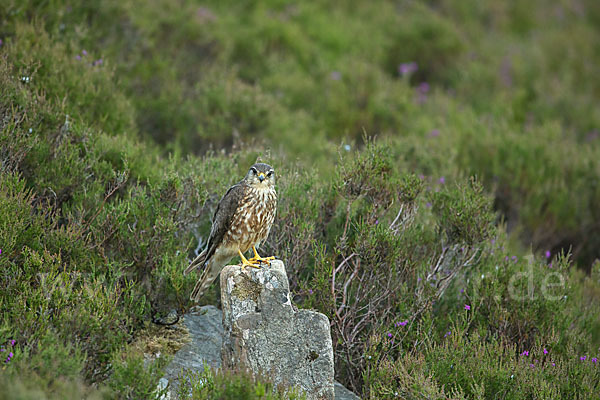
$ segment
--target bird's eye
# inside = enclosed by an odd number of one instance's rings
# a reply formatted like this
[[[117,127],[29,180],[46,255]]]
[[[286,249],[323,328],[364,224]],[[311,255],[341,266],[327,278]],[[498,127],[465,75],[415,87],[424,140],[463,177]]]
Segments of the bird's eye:
[[[269,171],[267,174],[267,177],[271,177],[273,175],[273,171]]]
[[[256,169],[253,167],[252,166],[251,171],[254,172],[252,173],[256,175],[258,173]]]

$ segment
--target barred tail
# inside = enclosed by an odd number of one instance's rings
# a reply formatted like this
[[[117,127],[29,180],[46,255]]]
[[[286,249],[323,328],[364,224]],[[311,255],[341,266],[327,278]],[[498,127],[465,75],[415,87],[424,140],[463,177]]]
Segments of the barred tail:
[[[212,261],[211,265],[207,265],[195,286],[190,296],[190,300],[198,302],[200,298],[204,293],[208,287],[212,284],[218,275],[220,271],[217,264]]]
[[[186,269],[185,268],[184,275],[188,275],[191,271],[200,267],[203,266],[206,261],[206,255],[207,251],[206,249],[200,253],[190,264]]]

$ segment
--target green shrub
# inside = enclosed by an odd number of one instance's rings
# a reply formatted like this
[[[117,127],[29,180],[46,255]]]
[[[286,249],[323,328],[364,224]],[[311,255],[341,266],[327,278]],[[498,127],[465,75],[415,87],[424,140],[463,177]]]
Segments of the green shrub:
[[[113,368],[111,376],[108,382],[108,386],[112,388],[117,398],[128,399],[159,399],[165,394],[165,390],[158,390],[157,383],[163,373],[163,369],[167,364],[169,358],[160,357],[155,360],[145,360],[144,356],[137,353],[133,350],[116,357],[113,361]]]
[[[441,17],[432,8],[416,3],[407,3],[398,11],[399,17],[393,34],[393,41],[388,51],[385,69],[393,76],[401,75],[401,64],[416,62],[416,70],[412,78],[415,83],[426,81],[436,81],[444,83],[457,67],[465,48],[464,39],[454,21],[450,21]],[[409,74],[404,74],[407,78]]]
[[[315,262],[313,271],[298,271],[300,276],[313,276],[303,286],[304,306],[314,307],[327,314],[332,321],[332,332],[336,356],[336,370],[339,378],[357,390],[361,389],[365,355],[371,336],[390,323],[399,323],[399,319],[411,313],[416,320],[436,302],[454,276],[469,268],[479,252],[480,243],[489,237],[493,220],[489,202],[481,192],[481,186],[474,184],[453,189],[444,189],[434,195],[436,215],[431,213],[424,201],[424,181],[413,175],[399,173],[394,167],[394,161],[384,145],[370,144],[355,158],[342,159],[336,183],[331,187],[325,213],[330,221],[324,221],[327,245],[317,245],[314,252]],[[456,215],[459,206],[462,214],[457,218],[448,220],[448,214]]]
[[[598,235],[599,169],[597,48],[600,13],[595,0],[572,2],[467,1],[443,0],[421,4],[392,2],[304,2],[296,4],[267,0],[255,3],[112,0],[100,2],[8,0],[0,10],[0,263],[0,346],[14,354],[3,366],[0,384],[13,388],[8,398],[153,397],[163,360],[145,368],[141,351],[131,345],[151,318],[189,308],[188,294],[196,278],[180,272],[205,241],[217,201],[257,158],[270,162],[278,172],[279,214],[264,250],[286,261],[296,304],[321,310],[332,319],[337,378],[366,397],[445,398],[591,398],[598,390],[597,350],[600,345]],[[195,383],[202,396],[213,398],[244,390],[250,399],[269,386],[242,376],[204,372],[215,385],[211,392]],[[214,304],[219,294],[215,285],[202,301]],[[418,63],[417,71],[398,71],[399,64]]]
[[[371,398],[387,398],[396,393],[402,398],[419,398],[425,396],[436,398],[495,398],[499,393],[508,398],[559,398],[571,396],[587,398],[598,390],[598,340],[587,334],[589,321],[596,319],[599,311],[588,305],[576,311],[570,308],[584,302],[581,292],[573,292],[572,288],[581,278],[577,272],[569,270],[569,260],[565,256],[543,262],[531,256],[526,259],[505,255],[503,237],[490,246],[486,246],[484,254],[473,268],[465,271],[464,278],[451,285],[442,299],[413,324],[389,324],[372,337],[366,356],[368,360],[365,376]],[[587,278],[588,291],[596,291],[600,282]]]
[[[237,371],[234,373],[230,371],[215,371],[206,366],[203,371],[186,371],[183,375],[181,382],[177,389],[176,399],[192,399],[196,400],[213,399],[229,399],[233,400],[242,399],[246,400],[257,399],[273,400],[280,399],[304,399],[305,396],[292,389],[285,392],[280,389],[274,389],[273,384],[266,379],[257,378],[246,372],[242,371]]]

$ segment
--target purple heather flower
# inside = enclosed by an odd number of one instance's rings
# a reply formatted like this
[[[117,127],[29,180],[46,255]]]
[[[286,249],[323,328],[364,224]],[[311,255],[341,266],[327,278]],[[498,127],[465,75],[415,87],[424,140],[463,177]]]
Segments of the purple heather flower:
[[[529,356],[529,351],[525,350],[526,351],[522,351],[524,352],[520,354],[524,356]]]
[[[469,310],[471,309],[470,305],[465,304],[464,307],[464,309],[468,311]]]
[[[429,84],[426,82],[422,82],[418,87],[416,90],[417,95],[417,99],[416,99],[418,104],[422,104],[426,102],[427,100],[427,94],[429,90]]]
[[[3,41],[4,40],[0,39],[0,48],[3,44]]]
[[[548,354],[548,350],[545,348],[544,347],[543,352],[544,354]]]
[[[419,179],[424,180],[425,178],[426,177],[422,174],[420,174],[419,177]]]
[[[2,249],[0,249],[0,256],[2,253]]]
[[[79,55],[77,55],[76,54],[75,59],[79,61],[80,59],[81,61],[81,56]]]
[[[545,253],[545,256],[547,259],[551,257],[551,253],[548,249]]]
[[[399,325],[404,326],[408,324],[408,320],[405,320],[399,323],[401,324]]]
[[[586,139],[589,143],[590,142],[597,139],[600,135],[600,134],[598,130],[593,130],[587,134]],[[1,42],[1,39],[0,41]],[[1,46],[1,43],[0,44]]]
[[[581,356],[580,359],[581,361],[585,361],[587,357],[588,356]]]
[[[14,346],[16,342],[14,339],[10,341],[11,346]]]
[[[441,184],[445,184],[445,177],[443,176],[439,178],[439,183]]]
[[[202,22],[209,21],[213,21],[217,19],[217,18],[213,12],[209,9],[205,7],[199,7],[197,10],[196,14]]]
[[[403,76],[408,75],[417,71],[418,67],[417,63],[413,62],[409,62],[407,63],[401,63],[398,67],[398,71],[401,76]]]
[[[313,294],[313,290],[311,289],[308,290],[309,294]]]
[[[92,64],[95,65],[102,65],[103,63],[103,59],[101,58],[97,60]]]
[[[461,294],[464,293],[464,288],[461,288],[460,291]]]
[[[427,202],[426,205],[427,208],[431,208],[432,207],[432,203],[431,202]]]
[[[418,277],[417,281],[419,282],[423,279],[421,277]]]
[[[598,361],[597,357],[594,357],[590,360],[594,363],[597,363]]]
[[[7,349],[1,348],[0,347],[0,352],[5,352],[6,350]]]
[[[86,50],[84,49],[83,48],[82,53],[85,57],[87,54],[88,54]]]
[[[552,366],[555,366],[555,364],[556,363],[552,362]]]
[[[516,263],[518,261],[518,257],[516,256],[512,256],[511,259]]]
[[[379,220],[377,219],[376,218],[375,224],[378,225],[379,224]]]
[[[392,333],[387,333],[387,336],[390,338],[392,338],[393,334],[392,336]]]
[[[10,352],[8,355],[9,358],[12,358],[14,356],[13,352]]]
[[[451,331],[449,331],[445,333],[444,338],[445,338],[450,335],[451,335]]]
[[[434,129],[429,133],[429,137],[434,138],[432,137],[437,137],[441,134],[440,133],[439,129]]]
[[[342,77],[340,72],[338,71],[333,71],[330,73],[330,77],[332,80],[339,81],[341,78]]]
[[[418,92],[421,94],[425,94],[428,92],[429,92],[430,87],[428,83],[426,82],[421,82],[418,87]]]
[[[533,364],[529,364],[530,367],[533,368],[536,366]]]

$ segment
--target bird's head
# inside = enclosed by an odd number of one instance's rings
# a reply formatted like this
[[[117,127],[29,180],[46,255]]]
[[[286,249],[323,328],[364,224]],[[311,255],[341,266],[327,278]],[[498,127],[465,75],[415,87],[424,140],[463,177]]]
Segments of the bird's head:
[[[251,166],[245,178],[246,183],[251,186],[257,188],[262,189],[273,188],[275,185],[275,174],[273,169],[270,165],[262,163],[257,163]]]

